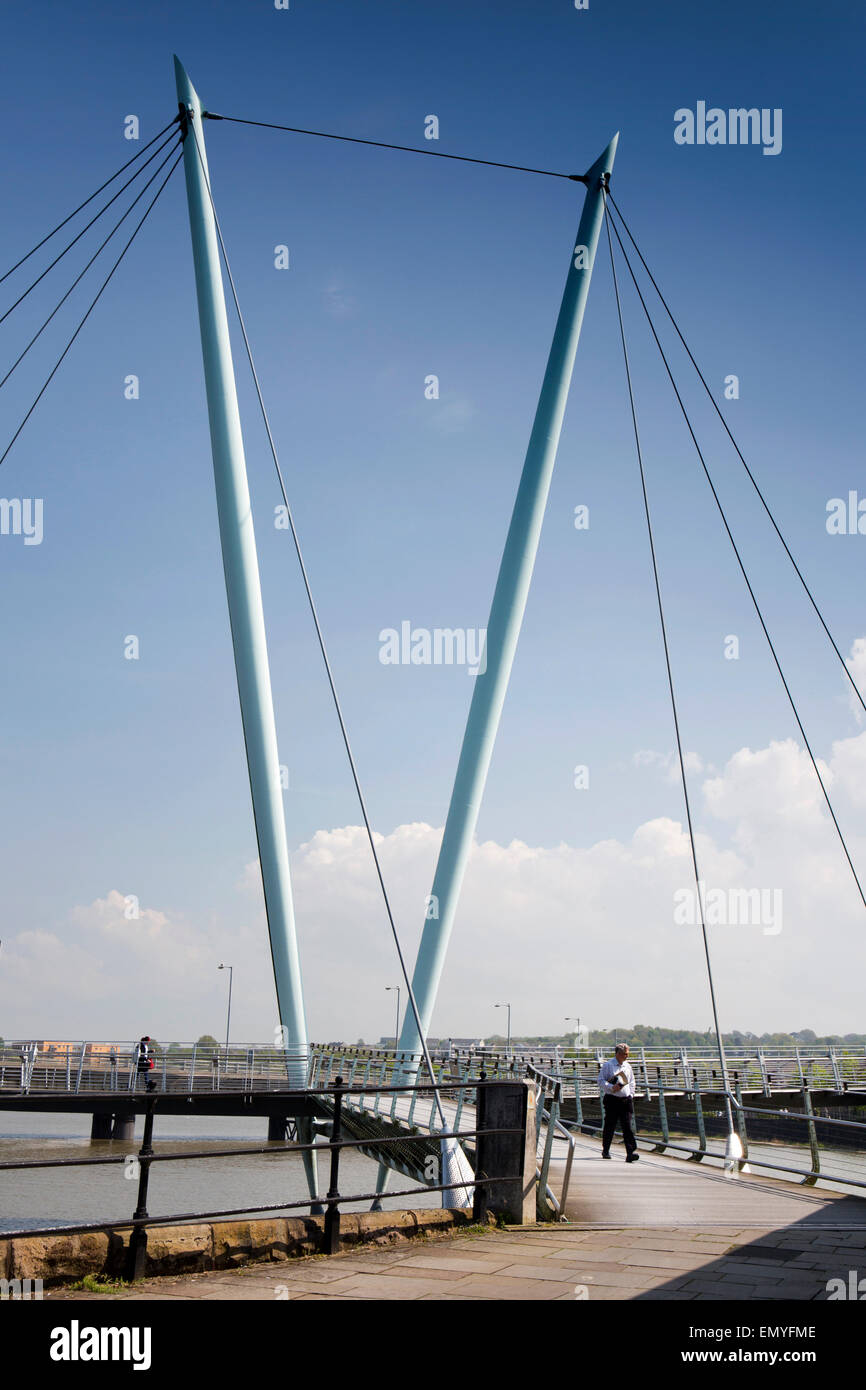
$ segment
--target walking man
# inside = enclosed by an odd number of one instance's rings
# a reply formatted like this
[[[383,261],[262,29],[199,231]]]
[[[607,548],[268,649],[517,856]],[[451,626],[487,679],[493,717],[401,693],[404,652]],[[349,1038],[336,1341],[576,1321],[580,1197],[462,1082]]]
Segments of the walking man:
[[[151,1039],[147,1036],[143,1036],[136,1047],[136,1067],[139,1083],[144,1082],[145,1088],[148,1092],[156,1090],[156,1082],[149,1077],[155,1063],[150,1055],[150,1045]]]
[[[603,1063],[599,1079],[603,1097],[604,1119],[602,1141],[602,1158],[611,1159],[610,1146],[618,1125],[622,1127],[623,1138],[627,1153],[626,1162],[631,1163],[639,1160],[633,1124],[634,1110],[633,1099],[635,1091],[633,1070],[628,1062],[629,1048],[626,1043],[615,1048],[615,1060],[608,1060]]]

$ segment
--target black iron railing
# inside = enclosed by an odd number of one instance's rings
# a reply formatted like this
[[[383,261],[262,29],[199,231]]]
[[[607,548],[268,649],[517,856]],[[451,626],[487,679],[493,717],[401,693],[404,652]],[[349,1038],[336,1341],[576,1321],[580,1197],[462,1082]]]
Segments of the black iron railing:
[[[270,1143],[220,1149],[208,1148],[169,1153],[154,1152],[153,1133],[160,1097],[152,1094],[147,1101],[142,1142],[136,1156],[138,1167],[137,1201],[133,1215],[110,1220],[13,1231],[0,1231],[0,1241],[22,1238],[31,1238],[130,1230],[126,1276],[135,1280],[144,1276],[148,1226],[176,1225],[278,1212],[324,1213],[324,1252],[335,1253],[340,1249],[341,1205],[377,1201],[376,1192],[344,1193],[340,1192],[340,1157],[348,1149],[384,1152],[396,1145],[426,1146],[428,1153],[432,1141],[474,1142],[476,1161],[472,1175],[453,1183],[428,1182],[388,1193],[390,1199],[464,1190],[479,1220],[485,1209],[485,1188],[505,1182],[522,1181],[522,1171],[491,1175],[483,1171],[483,1141],[488,1137],[509,1135],[521,1141],[514,1145],[515,1154],[520,1153],[526,1130],[518,1128],[464,1128],[424,1133],[407,1129],[399,1134],[345,1138],[343,1132],[345,1099],[380,1093],[434,1096],[436,1088],[429,1085],[347,1087],[340,1076],[327,1087],[306,1091],[308,1096],[319,1097],[331,1115],[331,1133],[327,1143]],[[277,1202],[226,1209],[174,1213],[166,1216],[152,1216],[147,1212],[151,1166],[156,1163],[179,1162],[219,1158],[241,1159],[251,1155],[306,1154],[329,1155],[329,1185],[324,1201],[316,1196],[291,1202]],[[128,1153],[95,1157],[0,1161],[0,1172],[124,1165],[130,1161]],[[482,1080],[470,1083],[472,1091],[502,1083]],[[451,1082],[443,1089],[461,1092],[461,1084]]]

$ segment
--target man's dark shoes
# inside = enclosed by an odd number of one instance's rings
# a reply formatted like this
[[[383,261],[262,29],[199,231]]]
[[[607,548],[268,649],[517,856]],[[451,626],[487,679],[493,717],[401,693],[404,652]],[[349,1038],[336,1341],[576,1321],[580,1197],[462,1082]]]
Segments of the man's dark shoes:
[[[626,1163],[631,1163],[639,1161],[640,1155],[637,1153],[633,1153],[626,1157]]]
[[[611,1155],[609,1152],[603,1151],[602,1154],[602,1158],[605,1159],[611,1159]]]

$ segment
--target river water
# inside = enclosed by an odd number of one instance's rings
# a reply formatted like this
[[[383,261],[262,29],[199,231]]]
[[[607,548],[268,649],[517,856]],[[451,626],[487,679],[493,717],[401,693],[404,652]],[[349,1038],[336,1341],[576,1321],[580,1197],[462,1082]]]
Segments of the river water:
[[[304,1200],[308,1193],[301,1155],[282,1153],[154,1163],[151,1168],[147,1205],[150,1217],[253,1207]],[[137,1202],[137,1175],[125,1176],[134,1164],[101,1167],[0,1171],[0,1231],[123,1220],[131,1218]],[[136,1154],[141,1144],[143,1117],[137,1119],[135,1142],[90,1142],[90,1115],[0,1111],[0,1160],[64,1159]],[[153,1144],[156,1153],[265,1143],[268,1123],[264,1118],[196,1117],[157,1117]],[[377,1163],[350,1149],[341,1154],[339,1188],[347,1194],[375,1191]],[[415,1197],[385,1198],[385,1209],[429,1208],[441,1206],[440,1193],[421,1194]],[[319,1192],[328,1189],[329,1162],[326,1154],[319,1158]],[[394,1173],[390,1185],[395,1190],[417,1186],[412,1180]],[[341,1202],[341,1209],[363,1211],[370,1205]],[[299,1209],[274,1215],[305,1215]]]

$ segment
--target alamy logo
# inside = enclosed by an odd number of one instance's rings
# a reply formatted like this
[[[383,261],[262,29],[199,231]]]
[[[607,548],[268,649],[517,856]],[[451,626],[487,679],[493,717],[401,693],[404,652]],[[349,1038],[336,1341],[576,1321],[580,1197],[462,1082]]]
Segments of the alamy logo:
[[[12,499],[0,498],[0,535],[24,535],[24,545],[40,545],[43,539],[43,499]]]
[[[830,498],[826,505],[827,516],[825,524],[828,535],[849,535],[866,534],[866,498],[860,499],[856,490],[849,490],[847,499],[839,498]]]
[[[39,1278],[12,1279],[0,1278],[0,1301],[12,1300],[16,1301],[43,1300],[43,1280]]]
[[[678,889],[674,894],[674,925],[695,926],[701,919],[697,903],[703,908],[703,919],[707,926],[760,926],[764,935],[777,935],[782,929],[782,889],[707,889],[704,880],[699,880],[697,893],[693,888]]]
[[[466,665],[471,677],[486,672],[486,629],[473,629],[413,628],[410,621],[402,621],[399,633],[395,628],[382,629],[379,634],[379,660],[382,664],[421,665]]]
[[[842,1277],[828,1279],[826,1285],[828,1301],[839,1300],[866,1301],[866,1278],[858,1278],[858,1271],[849,1270],[847,1283]]]
[[[696,109],[680,108],[674,114],[674,141],[680,145],[735,145],[763,145],[763,155],[778,155],[782,149],[782,108],[708,108],[706,102],[701,100],[696,103]]]
[[[69,1327],[54,1327],[51,1332],[50,1358],[55,1361],[132,1361],[134,1371],[147,1370],[151,1367],[151,1348],[152,1332],[150,1327],[81,1327],[78,1320],[73,1319]]]

